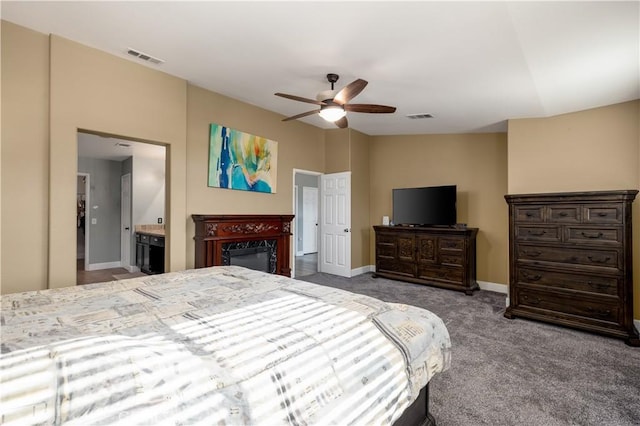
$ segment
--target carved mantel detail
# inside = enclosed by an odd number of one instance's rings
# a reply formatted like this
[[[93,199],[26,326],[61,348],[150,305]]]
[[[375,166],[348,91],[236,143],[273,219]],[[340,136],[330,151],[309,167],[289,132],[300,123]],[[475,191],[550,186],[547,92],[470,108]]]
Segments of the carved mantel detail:
[[[290,277],[291,273],[290,264],[290,254],[291,222],[295,216],[292,215],[191,215],[195,225],[195,268],[222,265],[223,244],[266,240],[277,241],[277,262],[276,273],[282,275]]]
[[[215,236],[217,232],[218,225],[215,223],[206,223],[205,226],[205,232],[207,236]]]
[[[222,225],[221,229],[226,232],[238,234],[258,234],[260,233],[279,230],[279,226],[271,224],[263,223],[241,223],[243,224]]]

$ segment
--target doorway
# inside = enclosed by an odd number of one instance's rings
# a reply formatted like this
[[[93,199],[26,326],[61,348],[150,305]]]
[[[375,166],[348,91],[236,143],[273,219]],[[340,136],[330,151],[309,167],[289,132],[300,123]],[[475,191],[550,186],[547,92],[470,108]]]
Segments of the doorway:
[[[76,228],[77,266],[77,270],[86,270],[88,258],[87,251],[89,247],[88,242],[88,234],[89,230],[86,225],[86,214],[87,216],[86,206],[89,205],[89,201],[90,175],[87,173],[77,173],[77,194],[76,198],[77,204],[76,210],[77,214],[76,221]]]
[[[90,176],[91,184],[86,187],[85,218],[85,253],[83,265],[78,261],[76,284],[82,284],[109,281],[142,275],[136,267],[135,248],[135,225],[152,225],[165,227],[165,214],[166,146],[80,131],[77,134],[78,146],[78,174]]]
[[[295,278],[313,274],[318,272],[318,255],[319,245],[318,232],[319,204],[319,185],[321,173],[317,172],[294,169],[294,212],[295,216],[293,230],[295,260],[293,263],[293,272],[292,276]]]

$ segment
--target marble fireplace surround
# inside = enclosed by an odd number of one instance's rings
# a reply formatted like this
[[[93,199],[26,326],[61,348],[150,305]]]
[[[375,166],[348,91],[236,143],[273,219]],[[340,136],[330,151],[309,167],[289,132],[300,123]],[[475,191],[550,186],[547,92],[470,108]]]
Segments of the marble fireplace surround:
[[[294,217],[293,215],[201,215],[193,214],[192,218],[195,224],[195,267],[199,268],[229,264],[229,250],[240,247],[250,247],[267,246],[273,251],[269,254],[273,259],[270,263],[270,272],[289,277],[291,276],[290,255],[291,223]]]

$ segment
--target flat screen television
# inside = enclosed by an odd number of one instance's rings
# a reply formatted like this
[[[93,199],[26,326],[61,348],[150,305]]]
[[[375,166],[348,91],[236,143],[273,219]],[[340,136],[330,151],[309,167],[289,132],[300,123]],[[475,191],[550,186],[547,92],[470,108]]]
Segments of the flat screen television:
[[[392,190],[393,208],[393,221],[395,225],[429,226],[454,225],[457,223],[457,215],[456,204],[457,196],[456,185],[447,185],[445,186],[440,186],[409,188],[398,188]]]

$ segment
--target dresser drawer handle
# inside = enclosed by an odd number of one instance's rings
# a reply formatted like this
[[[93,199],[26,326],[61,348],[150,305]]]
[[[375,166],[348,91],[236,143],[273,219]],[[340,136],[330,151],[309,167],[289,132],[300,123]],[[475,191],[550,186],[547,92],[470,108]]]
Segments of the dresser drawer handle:
[[[602,237],[605,235],[601,232],[596,233],[598,234],[591,234],[584,232],[582,232],[582,236],[586,238],[595,239],[597,239]]]
[[[607,217],[608,215],[608,213],[604,212],[599,212],[597,215],[600,217]]]
[[[594,263],[606,263],[612,258],[608,256],[600,259],[597,259],[592,256],[587,256],[590,261]]]
[[[591,307],[587,307],[587,309],[589,312],[589,313],[599,317],[610,317],[611,315],[611,310],[607,310],[595,309]]]
[[[542,252],[538,251],[525,251],[527,250],[523,251],[523,254],[533,257],[536,257],[542,254]]]
[[[610,286],[608,284],[600,283],[595,283],[591,281],[588,281],[587,284],[591,287],[598,290],[606,289]]]
[[[561,212],[560,211],[559,216],[564,217],[568,216],[568,213],[566,212]]]
[[[544,230],[540,231],[536,231],[528,230],[527,233],[529,235],[537,236],[541,236],[545,234],[547,232]]]
[[[526,212],[526,217],[533,217],[534,215],[530,212]]]
[[[531,281],[537,281],[541,279],[542,277],[543,276],[539,274],[533,275],[531,275],[527,272],[523,271],[522,273],[525,278]]]
[[[525,295],[524,294],[523,298],[525,301],[531,303],[529,304],[534,304],[536,305],[540,303],[541,301],[541,299],[537,297],[533,298],[530,299],[529,296]]]

